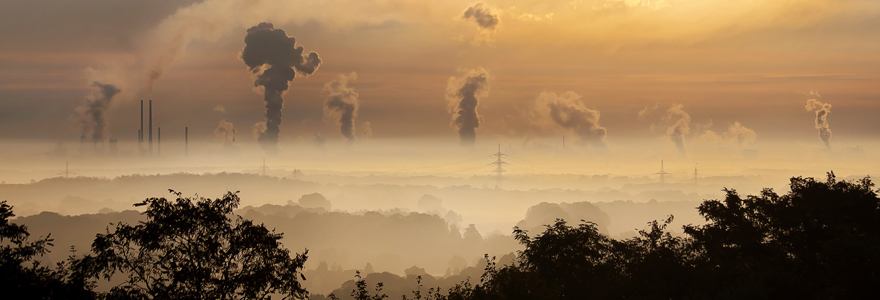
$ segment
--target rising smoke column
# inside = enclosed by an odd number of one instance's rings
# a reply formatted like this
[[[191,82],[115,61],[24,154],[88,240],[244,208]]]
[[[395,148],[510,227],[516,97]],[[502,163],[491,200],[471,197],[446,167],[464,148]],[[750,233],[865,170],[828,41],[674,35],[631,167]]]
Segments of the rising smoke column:
[[[831,112],[831,105],[827,103],[824,103],[815,99],[808,99],[805,107],[807,111],[815,111],[816,118],[815,119],[815,128],[818,129],[818,136],[825,143],[826,148],[830,149],[830,139],[832,135],[827,119],[827,115]],[[811,93],[814,95],[818,97],[818,93]]]
[[[675,144],[677,149],[681,155],[685,155],[686,153],[684,142],[685,136],[690,133],[690,128],[691,118],[689,114],[683,110],[683,104],[673,104],[667,111],[667,113],[663,120],[668,124],[666,134]]]
[[[86,99],[82,106],[78,107],[77,111],[81,116],[81,123],[82,131],[80,139],[84,143],[91,132],[91,141],[96,144],[104,141],[104,136],[106,129],[104,116],[106,111],[115,95],[119,94],[122,90],[111,84],[103,84],[95,80],[91,85],[93,89],[91,93]]]
[[[337,117],[341,132],[351,143],[355,138],[355,127],[354,123],[358,113],[359,106],[358,95],[348,83],[357,79],[357,74],[353,72],[349,75],[339,75],[336,80],[329,82],[324,85],[323,90],[329,93],[325,101],[324,113],[325,117],[332,118]]]
[[[723,139],[728,140],[735,141],[737,145],[744,145],[755,141],[756,135],[755,131],[742,125],[740,122],[736,121],[736,122],[728,127],[728,131],[723,134]]]
[[[571,130],[579,136],[581,140],[592,145],[597,148],[604,148],[605,144],[605,138],[607,133],[606,129],[599,124],[600,112],[597,110],[588,109],[582,102],[580,96],[573,92],[569,91],[560,95],[550,92],[542,92],[536,100],[536,111],[543,116],[547,117],[560,127]]]
[[[295,38],[287,35],[283,29],[275,29],[272,23],[262,23],[250,28],[245,38],[245,46],[241,54],[241,58],[252,73],[257,74],[255,86],[264,87],[264,98],[266,102],[266,121],[258,123],[254,128],[258,130],[258,140],[266,151],[276,151],[282,116],[283,100],[282,95],[288,88],[288,82],[293,80],[297,75],[303,77],[313,74],[321,64],[321,60],[317,53],[311,52],[307,55],[303,55],[304,51],[302,46],[297,46]]]
[[[225,145],[231,144],[235,142],[235,128],[233,123],[229,122],[224,119],[220,121],[214,131],[214,135],[219,139],[222,139]]]
[[[477,111],[477,107],[479,103],[479,99],[487,96],[490,88],[489,83],[489,72],[481,67],[473,70],[465,70],[463,76],[458,78],[452,77],[449,79],[446,92],[447,108],[452,115],[452,126],[458,129],[458,131],[462,145],[474,145],[476,135],[475,130],[482,122],[482,118]]]

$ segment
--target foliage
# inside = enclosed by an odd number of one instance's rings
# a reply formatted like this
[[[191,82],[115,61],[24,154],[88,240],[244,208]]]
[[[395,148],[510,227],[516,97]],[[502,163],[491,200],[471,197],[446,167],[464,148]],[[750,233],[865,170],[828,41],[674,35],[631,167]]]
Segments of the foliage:
[[[515,228],[514,237],[525,247],[514,264],[498,268],[490,261],[479,284],[473,287],[466,282],[435,299],[767,299],[832,299],[877,298],[880,294],[875,287],[880,285],[880,220],[880,201],[869,178],[854,182],[838,181],[831,172],[825,182],[799,177],[791,179],[791,192],[782,196],[767,188],[759,195],[744,197],[727,188],[725,200],[706,200],[697,210],[708,222],[703,226],[684,225],[685,237],[675,237],[666,230],[673,217],[662,222],[654,221],[636,237],[618,241],[599,233],[596,224],[587,222],[572,227],[559,218],[541,234],[531,238],[527,231]]]
[[[307,258],[307,252],[293,256],[280,242],[282,235],[231,213],[241,202],[237,194],[231,192],[218,199],[194,198],[185,198],[179,193],[171,191],[178,199],[170,201],[164,198],[150,198],[134,205],[146,207],[147,220],[136,225],[117,224],[114,231],[98,234],[92,246],[93,254],[86,258],[97,274],[109,280],[119,273],[126,278],[125,282],[112,288],[107,298],[132,299],[267,299],[273,294],[283,294],[284,299],[303,298],[308,294],[298,280],[306,280],[299,272]]]
[[[0,291],[8,296],[13,296],[17,299],[91,299],[96,295],[93,291],[94,285],[81,270],[81,261],[75,258],[75,249],[71,249],[71,256],[65,261],[58,263],[55,269],[50,268],[33,259],[49,252],[49,248],[52,244],[52,240],[49,236],[38,239],[32,242],[28,241],[30,235],[26,226],[12,223],[8,220],[15,216],[11,206],[4,201],[0,203]]]

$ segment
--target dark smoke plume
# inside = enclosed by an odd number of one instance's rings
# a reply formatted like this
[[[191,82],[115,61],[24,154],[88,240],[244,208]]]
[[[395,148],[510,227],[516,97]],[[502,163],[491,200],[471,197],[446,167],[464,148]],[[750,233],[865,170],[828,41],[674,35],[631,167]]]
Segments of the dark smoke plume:
[[[92,143],[103,142],[106,129],[104,115],[114,96],[120,93],[120,89],[111,84],[103,84],[95,80],[92,84],[93,89],[91,93],[86,99],[85,103],[77,109],[81,116],[82,133],[80,138],[81,142],[85,142],[90,134]]]
[[[452,126],[458,129],[462,145],[474,145],[476,135],[475,130],[482,122],[482,118],[477,111],[477,107],[479,103],[479,99],[487,96],[490,88],[489,83],[489,72],[481,67],[473,70],[469,70],[460,78],[451,77],[448,82],[446,94],[446,99],[448,103],[448,109],[452,116]]]
[[[805,107],[807,111],[815,111],[816,118],[815,119],[815,128],[818,129],[818,136],[825,143],[826,148],[830,149],[830,139],[832,135],[827,119],[827,115],[831,112],[831,105],[827,103],[824,103],[815,99],[809,99]],[[819,94],[812,93],[816,96]]]
[[[549,117],[555,124],[563,128],[571,130],[579,136],[581,140],[592,145],[597,148],[604,148],[605,145],[606,129],[599,124],[600,112],[597,110],[588,109],[582,102],[580,96],[573,92],[567,92],[561,95],[549,92],[544,92],[539,95],[536,104],[536,109],[544,115]]]
[[[355,138],[355,127],[354,123],[358,113],[359,106],[358,95],[348,83],[357,79],[357,74],[353,72],[349,75],[339,75],[336,80],[329,82],[324,85],[323,90],[329,93],[325,101],[325,106],[324,110],[325,116],[332,118],[337,116],[341,132],[351,143]]]
[[[307,55],[303,55],[304,51],[302,46],[297,46],[295,38],[287,35],[283,29],[275,29],[272,23],[262,23],[250,28],[245,38],[245,46],[241,54],[241,58],[248,67],[250,71],[257,75],[255,86],[263,87],[267,110],[266,115],[265,128],[258,124],[254,127],[259,129],[258,140],[266,151],[276,151],[282,116],[283,100],[282,95],[288,88],[288,82],[293,80],[297,75],[303,77],[313,74],[321,64],[321,59],[317,53],[311,52]]]
[[[500,18],[497,14],[493,14],[489,6],[482,2],[477,2],[472,6],[466,9],[463,13],[461,17],[465,20],[473,20],[481,29],[486,30],[494,31],[500,22]]]

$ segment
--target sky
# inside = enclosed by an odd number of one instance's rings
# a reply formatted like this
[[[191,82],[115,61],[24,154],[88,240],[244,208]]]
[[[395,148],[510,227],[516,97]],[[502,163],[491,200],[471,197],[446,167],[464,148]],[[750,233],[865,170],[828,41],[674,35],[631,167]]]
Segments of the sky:
[[[242,58],[250,28],[266,22],[295,40],[304,57],[314,51],[321,62],[313,72],[298,70],[284,93],[276,143],[311,144],[312,140],[356,144],[372,139],[434,139],[466,145],[473,142],[530,144],[542,139],[568,137],[568,144],[604,152],[647,141],[686,156],[697,144],[745,151],[763,142],[781,142],[818,149],[862,149],[880,137],[878,74],[880,42],[880,2],[868,0],[792,0],[782,1],[708,0],[456,1],[370,0],[292,1],[288,0],[122,1],[100,0],[54,1],[7,0],[0,7],[0,140],[78,143],[137,142],[139,100],[153,100],[153,125],[165,128],[164,142],[180,141],[187,126],[191,141],[226,143],[235,127],[235,144],[264,144],[267,107],[266,87],[255,83],[271,64],[249,66]],[[807,110],[810,98],[820,104]]]

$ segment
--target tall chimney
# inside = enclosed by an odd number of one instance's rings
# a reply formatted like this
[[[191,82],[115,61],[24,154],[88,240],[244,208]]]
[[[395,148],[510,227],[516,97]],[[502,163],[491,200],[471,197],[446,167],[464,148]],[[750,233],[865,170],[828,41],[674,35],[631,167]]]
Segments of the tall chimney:
[[[185,127],[185,156],[189,155],[188,154],[188,127]]]
[[[152,155],[152,149],[153,151],[152,143],[153,139],[152,138],[153,129],[152,124],[152,100],[149,100],[149,154]]]
[[[143,130],[143,113],[144,115],[143,108],[143,100],[140,100],[140,129],[138,135],[138,140],[139,152],[142,152],[143,135],[144,131]],[[141,154],[143,153],[138,153]]]
[[[158,156],[161,156],[161,127],[158,127],[157,146]]]

